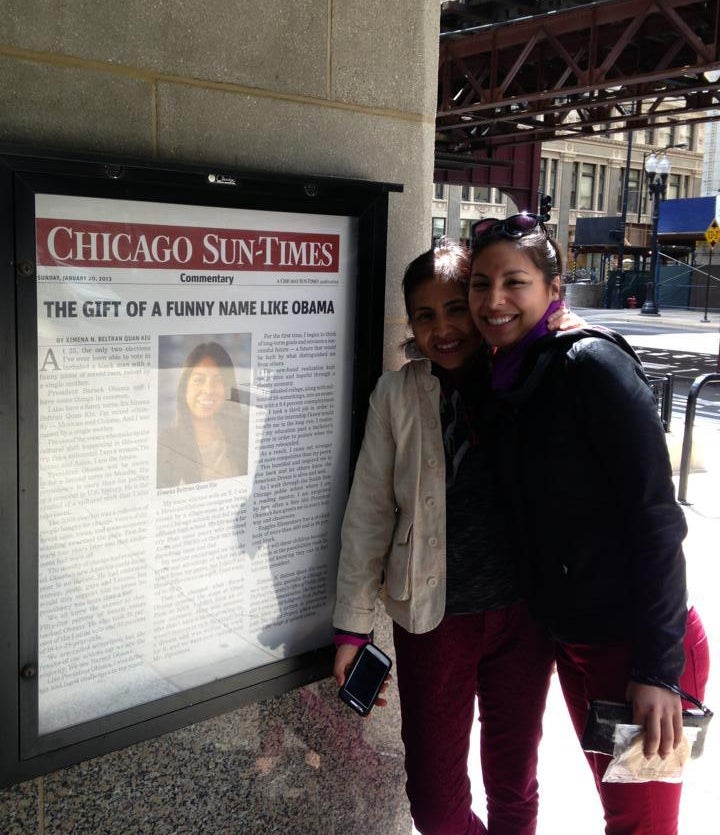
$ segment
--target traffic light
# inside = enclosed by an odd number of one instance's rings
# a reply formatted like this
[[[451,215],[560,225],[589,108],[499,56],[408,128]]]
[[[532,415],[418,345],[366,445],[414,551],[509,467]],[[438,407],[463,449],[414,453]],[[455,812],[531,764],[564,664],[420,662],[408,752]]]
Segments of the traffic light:
[[[540,217],[543,222],[547,222],[550,218],[550,213],[552,205],[552,199],[551,195],[543,195],[540,200],[540,212],[539,210]]]

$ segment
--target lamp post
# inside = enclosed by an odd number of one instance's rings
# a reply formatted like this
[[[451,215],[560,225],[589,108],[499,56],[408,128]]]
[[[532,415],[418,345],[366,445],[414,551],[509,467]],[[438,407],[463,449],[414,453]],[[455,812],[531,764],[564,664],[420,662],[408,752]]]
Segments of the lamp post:
[[[629,187],[629,179],[632,156],[633,131],[629,129],[628,134],[626,166],[624,172],[622,197],[621,216],[618,245],[616,277],[614,291],[610,297],[608,307],[622,309],[623,301],[622,294],[624,282],[624,259]]]
[[[664,153],[659,158],[654,152],[647,157],[645,164],[645,169],[648,180],[648,191],[653,203],[650,279],[647,283],[645,300],[641,310],[641,314],[652,315],[659,315],[658,294],[658,227],[660,202],[665,196],[668,176],[671,170],[671,165],[669,159]]]
[[[639,225],[641,221],[642,205],[642,192],[644,184],[645,165],[647,157],[653,154],[657,155],[658,151],[656,149],[643,154],[642,162],[640,172],[640,176],[638,190],[637,222]],[[688,149],[688,142],[682,142],[680,143],[667,145],[661,150],[664,152],[672,148],[683,149]]]

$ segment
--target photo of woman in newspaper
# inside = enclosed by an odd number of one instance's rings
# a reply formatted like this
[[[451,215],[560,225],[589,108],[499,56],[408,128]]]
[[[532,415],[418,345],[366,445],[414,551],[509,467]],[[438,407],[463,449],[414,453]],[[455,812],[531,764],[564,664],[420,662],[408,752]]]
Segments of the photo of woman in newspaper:
[[[216,341],[207,341],[196,345],[187,356],[183,364],[176,392],[176,413],[172,425],[159,433],[157,455],[157,485],[159,489],[181,485],[245,475],[248,467],[248,406],[240,402],[240,395],[233,362],[227,350]],[[160,354],[164,337],[160,337]],[[249,342],[250,334],[242,334],[246,338]]]

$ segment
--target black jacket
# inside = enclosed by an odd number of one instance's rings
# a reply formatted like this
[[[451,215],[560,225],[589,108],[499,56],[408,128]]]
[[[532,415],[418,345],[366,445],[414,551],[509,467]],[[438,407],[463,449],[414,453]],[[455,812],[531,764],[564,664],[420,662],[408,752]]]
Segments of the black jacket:
[[[516,510],[526,590],[532,608],[548,625],[554,637],[565,643],[600,643],[629,640],[633,643],[633,677],[640,681],[651,675],[676,684],[684,665],[683,640],[687,612],[684,556],[681,545],[687,530],[683,512],[675,500],[668,451],[656,404],[635,354],[622,338],[609,332],[588,329],[545,336],[531,347],[517,387],[498,395],[499,464],[502,484]]]

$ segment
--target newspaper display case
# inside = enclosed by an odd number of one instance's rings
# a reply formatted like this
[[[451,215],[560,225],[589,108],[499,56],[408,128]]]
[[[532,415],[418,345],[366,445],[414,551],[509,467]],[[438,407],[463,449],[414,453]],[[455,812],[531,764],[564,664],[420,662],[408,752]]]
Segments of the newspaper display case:
[[[7,154],[0,156],[3,363],[0,394],[2,429],[1,656],[2,786],[295,687],[328,674],[339,532],[352,466],[361,439],[367,398],[381,365],[388,192],[397,186],[348,180],[239,173],[220,169]]]

